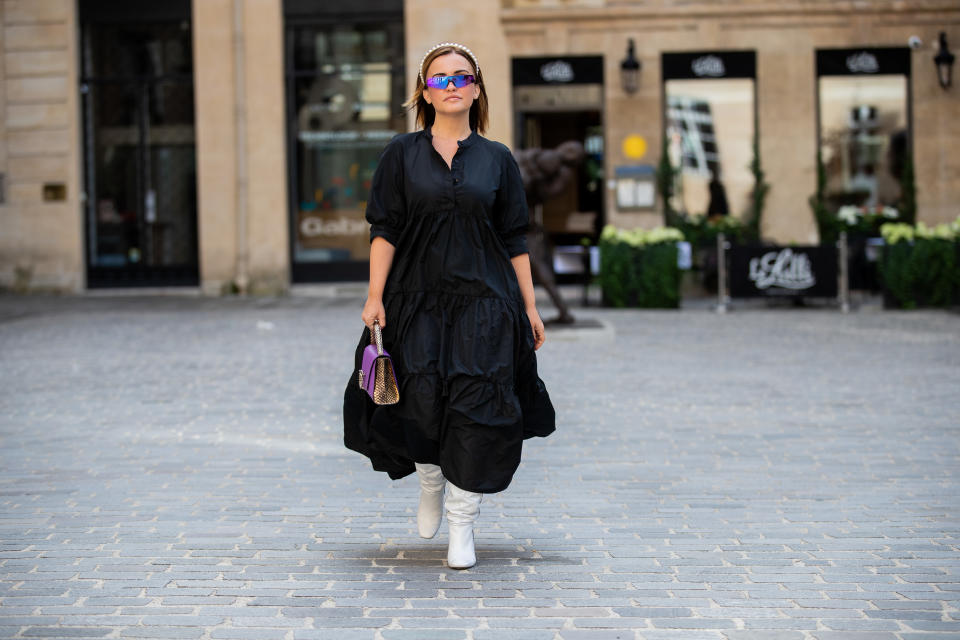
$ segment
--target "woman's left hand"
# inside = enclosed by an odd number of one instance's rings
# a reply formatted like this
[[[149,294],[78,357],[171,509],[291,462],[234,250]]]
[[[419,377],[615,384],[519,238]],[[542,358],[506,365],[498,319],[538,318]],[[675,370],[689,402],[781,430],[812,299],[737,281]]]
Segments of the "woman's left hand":
[[[532,328],[535,345],[535,350],[537,350],[541,347],[545,340],[545,332],[544,325],[536,308],[531,308],[526,310]]]

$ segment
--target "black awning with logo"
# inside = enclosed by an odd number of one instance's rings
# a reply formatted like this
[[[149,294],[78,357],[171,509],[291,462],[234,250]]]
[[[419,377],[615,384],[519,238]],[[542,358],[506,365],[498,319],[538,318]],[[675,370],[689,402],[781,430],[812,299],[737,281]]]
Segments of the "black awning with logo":
[[[662,80],[726,78],[756,78],[756,52],[751,50],[733,50],[731,51],[711,51],[663,53],[661,57],[662,75]]]
[[[524,57],[512,59],[512,86],[543,85],[586,84],[603,84],[603,56],[556,56],[554,57]]]
[[[910,76],[911,64],[910,48],[904,47],[875,47],[866,48],[820,49],[816,51],[816,70],[818,76],[869,75],[903,75]]]

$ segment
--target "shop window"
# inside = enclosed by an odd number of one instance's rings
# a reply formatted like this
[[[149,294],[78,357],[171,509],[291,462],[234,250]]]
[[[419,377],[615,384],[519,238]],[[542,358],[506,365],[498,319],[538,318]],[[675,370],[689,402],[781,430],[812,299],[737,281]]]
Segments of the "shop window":
[[[288,103],[291,109],[291,203],[294,280],[303,281],[360,277],[366,273],[369,256],[369,226],[364,217],[372,176],[382,149],[391,138],[407,129],[401,104],[404,100],[402,21],[384,23],[292,24],[288,26]]]
[[[685,215],[731,214],[739,217],[747,208],[754,179],[750,170],[755,132],[755,57],[753,52],[697,52],[664,54],[662,59],[666,107],[665,130],[671,163],[678,170],[674,187],[673,209]]]
[[[909,128],[909,49],[845,50],[822,50],[817,52],[819,127],[819,149],[826,176],[825,196],[828,208],[834,211],[845,205],[873,207],[897,207],[901,196],[901,178],[908,150]]]

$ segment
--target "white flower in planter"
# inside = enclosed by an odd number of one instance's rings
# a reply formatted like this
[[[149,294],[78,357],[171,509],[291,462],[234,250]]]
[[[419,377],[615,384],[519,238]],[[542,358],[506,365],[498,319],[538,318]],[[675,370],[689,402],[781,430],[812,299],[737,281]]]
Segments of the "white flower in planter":
[[[846,224],[852,226],[857,224],[861,215],[861,210],[859,207],[852,205],[847,205],[840,207],[837,213],[837,218]]]

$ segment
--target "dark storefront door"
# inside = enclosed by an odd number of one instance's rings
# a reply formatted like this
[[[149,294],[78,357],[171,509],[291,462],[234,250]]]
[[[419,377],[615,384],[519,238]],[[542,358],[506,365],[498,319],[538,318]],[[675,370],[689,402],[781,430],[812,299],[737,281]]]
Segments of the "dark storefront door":
[[[80,0],[82,63],[80,91],[83,114],[85,189],[84,209],[88,287],[136,286],[196,286],[198,282],[197,211],[192,42],[189,0],[146,1]]]
[[[581,142],[585,153],[583,160],[574,170],[574,175],[562,192],[537,206],[531,212],[532,220],[542,226],[551,249],[550,259],[558,282],[583,282],[585,275],[584,244],[595,245],[605,222],[604,209],[604,133],[602,117],[603,107],[603,58],[595,56],[514,58],[512,62],[513,97],[517,120],[516,139],[520,149],[538,149],[551,150],[568,141]]]
[[[584,160],[576,169],[576,175],[566,186],[562,193],[543,203],[539,221],[555,244],[580,246],[581,240],[585,237],[595,240],[599,234],[603,203],[602,164],[603,160],[601,115],[597,110],[568,112],[523,113],[522,148],[554,149],[566,141],[575,141],[582,143],[586,153]]]
[[[346,9],[342,4],[285,0],[285,24],[289,177],[292,280],[296,283],[338,280],[362,280],[368,278],[369,228],[364,216],[372,176],[383,147],[394,136],[407,130],[402,105],[405,90],[402,3],[398,0],[356,0]]]

